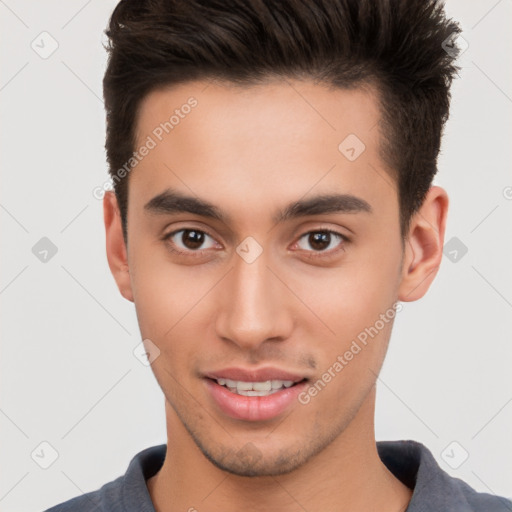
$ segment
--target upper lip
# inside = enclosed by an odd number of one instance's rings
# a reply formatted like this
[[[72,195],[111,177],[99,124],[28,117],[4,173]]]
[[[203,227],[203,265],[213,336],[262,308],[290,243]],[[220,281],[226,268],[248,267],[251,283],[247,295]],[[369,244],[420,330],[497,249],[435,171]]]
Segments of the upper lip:
[[[299,382],[308,377],[277,368],[269,367],[253,370],[233,367],[205,373],[204,376],[211,379],[217,380],[222,378],[236,381],[253,382],[262,382],[270,380],[278,380]]]

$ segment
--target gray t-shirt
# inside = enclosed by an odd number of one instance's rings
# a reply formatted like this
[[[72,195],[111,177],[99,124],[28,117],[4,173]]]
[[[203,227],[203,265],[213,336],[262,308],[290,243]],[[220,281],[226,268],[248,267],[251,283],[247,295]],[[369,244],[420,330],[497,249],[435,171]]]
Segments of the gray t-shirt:
[[[512,512],[512,500],[490,494],[477,492],[462,480],[451,476],[439,467],[431,452],[421,443],[411,440],[401,441],[376,441],[379,456],[388,469],[400,480],[414,491],[406,512]],[[145,481],[156,474],[163,464],[166,452],[166,444],[146,448],[133,457],[125,474],[104,485],[98,490],[81,495],[46,510],[47,512],[155,512]]]

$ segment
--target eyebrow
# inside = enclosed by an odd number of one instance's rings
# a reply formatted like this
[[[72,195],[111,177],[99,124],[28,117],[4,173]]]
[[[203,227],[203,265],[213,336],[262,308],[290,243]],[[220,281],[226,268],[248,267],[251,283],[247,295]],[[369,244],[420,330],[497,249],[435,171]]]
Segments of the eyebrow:
[[[334,213],[358,213],[362,212],[373,213],[371,205],[363,199],[350,194],[322,194],[308,199],[292,202],[276,212],[272,217],[273,223],[281,223],[288,220],[307,216]],[[152,214],[170,214],[187,212],[229,224],[232,220],[231,216],[221,210],[216,206],[206,200],[184,194],[176,190],[169,188],[151,199],[144,206],[145,211]]]

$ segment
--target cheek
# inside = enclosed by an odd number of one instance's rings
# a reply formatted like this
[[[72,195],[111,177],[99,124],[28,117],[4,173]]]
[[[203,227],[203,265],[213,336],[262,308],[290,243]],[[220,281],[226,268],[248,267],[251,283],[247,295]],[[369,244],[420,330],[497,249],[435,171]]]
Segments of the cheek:
[[[192,266],[180,266],[173,264],[162,246],[148,243],[142,240],[134,240],[130,256],[130,267],[131,281],[135,305],[142,334],[148,337],[153,336],[159,338],[165,336],[172,327],[193,308],[196,303],[208,292],[213,276],[201,275],[201,270]]]
[[[166,374],[166,370],[176,376],[184,374],[184,369],[193,367],[200,351],[198,347],[203,341],[207,317],[204,313],[211,299],[211,291],[219,277],[211,271],[207,272],[196,266],[180,266],[170,263],[161,251],[142,252],[133,256],[133,270],[131,277],[133,285],[135,306],[141,337],[150,340],[159,348],[161,357],[155,360],[152,366],[158,380],[165,383],[170,377]]]
[[[292,267],[284,268],[280,273],[304,304],[300,304],[294,296],[282,307],[289,307],[294,303],[300,318],[301,328],[308,331],[308,338],[317,340],[317,347],[323,346],[323,353],[344,352],[351,342],[366,329],[374,325],[381,315],[391,308],[396,298],[399,254],[394,244],[383,236],[378,240],[374,233],[373,244],[350,249],[342,263],[337,268],[302,267],[296,270]],[[130,250],[130,271],[137,315],[142,337],[154,340],[157,344],[173,346],[168,341],[180,332],[183,337],[183,325],[188,325],[192,332],[200,330],[201,322],[211,321],[212,310],[202,319],[201,311],[215,303],[216,284],[225,269],[208,264],[187,266],[174,264],[162,246],[131,234],[134,240]],[[382,329],[382,334],[386,334],[388,329]],[[191,340],[192,345],[197,345],[197,341]],[[189,321],[195,317],[193,324]]]
[[[296,289],[312,314],[306,317],[319,319],[310,327],[316,329],[317,335],[322,332],[326,339],[338,340],[341,344],[354,337],[363,329],[372,325],[387,311],[391,308],[396,299],[399,279],[397,265],[394,258],[372,257],[347,260],[338,268],[318,270],[306,276],[303,274],[296,279]]]
[[[300,285],[300,295],[303,300],[316,315],[310,314],[302,318],[311,318],[301,324],[308,330],[307,337],[314,340],[319,364],[319,374],[329,371],[337,376],[331,380],[336,383],[331,386],[332,397],[357,391],[364,381],[369,382],[375,378],[371,371],[377,374],[385,355],[396,311],[397,289],[399,278],[398,266],[399,255],[392,246],[385,251],[356,251],[340,266],[325,272],[317,272],[297,280]]]

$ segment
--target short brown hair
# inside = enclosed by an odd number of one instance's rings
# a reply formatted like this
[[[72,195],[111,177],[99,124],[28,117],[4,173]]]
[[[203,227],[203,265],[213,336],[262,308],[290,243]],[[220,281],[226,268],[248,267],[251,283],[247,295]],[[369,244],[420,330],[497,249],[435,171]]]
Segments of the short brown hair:
[[[449,115],[450,87],[453,77],[461,69],[454,64],[454,51],[445,51],[446,40],[452,43],[461,30],[457,23],[445,17],[443,4],[436,0],[121,0],[113,11],[106,33],[108,37],[108,63],[103,82],[104,98],[107,117],[106,153],[111,177],[130,160],[134,152],[137,115],[141,100],[155,88],[202,79],[211,79],[249,86],[276,77],[308,79],[342,89],[374,84],[378,92],[381,114],[381,157],[397,182],[402,239],[406,236],[412,215],[420,208],[437,171],[437,161],[444,124]],[[115,181],[114,188],[120,209],[124,237],[127,244],[127,215],[128,177]]]

